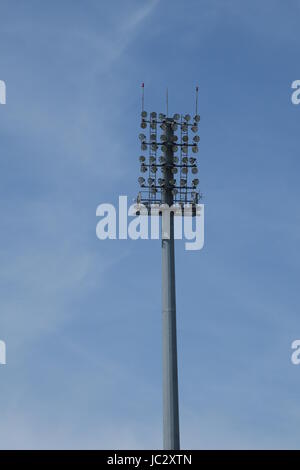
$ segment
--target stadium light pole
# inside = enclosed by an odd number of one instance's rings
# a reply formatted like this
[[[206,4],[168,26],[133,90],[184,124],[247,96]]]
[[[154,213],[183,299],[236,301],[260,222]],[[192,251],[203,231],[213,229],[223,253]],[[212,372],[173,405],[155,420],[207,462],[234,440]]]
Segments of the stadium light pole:
[[[147,181],[141,175],[138,180],[141,188],[137,198],[137,208],[146,207],[148,215],[152,213],[152,208],[162,205],[182,208],[187,205],[192,206],[192,215],[196,214],[195,209],[199,199],[199,194],[196,189],[200,180],[196,178],[189,180],[189,174],[196,175],[198,171],[195,157],[188,157],[188,152],[191,147],[193,153],[198,153],[199,136],[195,135],[191,143],[189,139],[189,129],[194,133],[198,131],[198,124],[200,117],[197,113],[197,98],[198,88],[196,88],[196,113],[191,124],[191,116],[175,114],[172,118],[160,113],[158,117],[156,112],[150,113],[150,119],[144,108],[144,95],[142,103],[141,124],[142,129],[149,127],[149,137],[148,142],[145,134],[139,134],[142,152],[149,149],[149,161],[144,155],[140,155],[141,170],[142,174],[148,173]],[[174,220],[175,212],[169,211],[170,220],[168,233],[164,233],[163,221],[161,225],[162,235],[162,310],[163,408],[163,449],[168,450],[179,450],[180,448],[177,350],[176,307],[174,234]],[[161,130],[160,142],[157,141],[157,134],[158,126]],[[157,153],[160,148],[162,155],[158,159]],[[180,129],[180,143],[176,133]],[[162,175],[158,179],[159,169]],[[180,150],[180,156],[175,155]],[[174,178],[179,175],[179,181]]]
[[[165,238],[162,232],[162,323],[163,381],[163,445],[165,450],[176,450],[180,449],[179,417],[178,392],[178,375],[177,352],[176,313],[175,265],[174,242],[174,215],[171,211],[170,216],[170,229],[169,238]],[[162,202],[169,205],[169,207],[173,206],[174,199],[170,182],[173,177],[172,169],[174,158],[174,153],[171,145],[167,145],[166,156],[166,166],[165,177],[167,182],[165,185],[165,190],[162,195]],[[172,128],[172,121],[166,120],[166,143],[173,142],[174,132]]]

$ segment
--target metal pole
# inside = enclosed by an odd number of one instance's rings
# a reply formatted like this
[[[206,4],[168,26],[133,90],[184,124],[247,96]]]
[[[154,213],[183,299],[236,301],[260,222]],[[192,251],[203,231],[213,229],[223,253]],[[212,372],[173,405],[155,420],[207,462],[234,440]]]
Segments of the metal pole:
[[[180,450],[179,425],[178,392],[177,344],[176,333],[176,306],[175,283],[174,235],[174,215],[170,214],[170,239],[162,239],[162,304],[163,354],[163,448],[166,450]],[[173,203],[172,187],[169,182],[174,176],[171,169],[174,164],[173,160],[172,137],[174,134],[172,127],[172,121],[168,119],[166,133],[167,138],[166,167],[165,179],[166,181],[166,190],[163,194],[163,203],[168,204],[170,207]]]

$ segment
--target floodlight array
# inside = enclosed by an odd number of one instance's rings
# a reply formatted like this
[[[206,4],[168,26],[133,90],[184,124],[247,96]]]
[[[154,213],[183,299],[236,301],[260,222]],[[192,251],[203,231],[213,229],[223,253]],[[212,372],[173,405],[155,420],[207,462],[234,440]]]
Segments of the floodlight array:
[[[141,127],[142,131],[139,135],[142,154],[139,158],[141,175],[138,179],[141,188],[138,197],[137,201],[149,207],[153,204],[161,204],[164,200],[165,191],[171,191],[173,204],[183,205],[188,204],[196,205],[202,197],[198,190],[199,180],[197,176],[198,172],[196,155],[200,138],[197,134],[200,117],[197,113],[193,118],[189,114],[183,115],[175,114],[171,118],[162,113],[151,112],[149,116],[145,110],[141,112]],[[172,155],[171,162],[166,153],[170,155],[170,150]],[[148,129],[148,139],[145,133]]]

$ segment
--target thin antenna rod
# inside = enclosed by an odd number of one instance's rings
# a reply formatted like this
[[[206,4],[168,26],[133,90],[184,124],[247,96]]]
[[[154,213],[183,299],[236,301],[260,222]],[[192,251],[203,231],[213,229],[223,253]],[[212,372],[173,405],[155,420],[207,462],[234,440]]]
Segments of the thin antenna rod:
[[[196,116],[198,113],[198,94],[199,88],[200,87],[196,86],[196,107],[195,112],[196,110]]]
[[[168,87],[166,90],[166,112],[168,118]]]
[[[141,86],[142,88],[142,111],[144,111],[144,81]]]

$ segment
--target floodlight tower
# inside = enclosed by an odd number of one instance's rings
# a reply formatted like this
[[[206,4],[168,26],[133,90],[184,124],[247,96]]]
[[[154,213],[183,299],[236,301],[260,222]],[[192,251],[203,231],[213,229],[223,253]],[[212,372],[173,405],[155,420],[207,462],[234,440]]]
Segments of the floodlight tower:
[[[175,113],[172,118],[162,113],[150,112],[150,118],[142,105],[141,126],[145,130],[149,125],[149,139],[143,133],[139,135],[142,151],[149,150],[148,160],[143,154],[139,158],[142,174],[147,174],[147,180],[142,175],[138,178],[141,188],[137,198],[137,212],[141,206],[148,208],[146,213],[151,214],[153,208],[164,205],[176,207],[183,213],[184,207],[188,206],[192,208],[192,215],[196,214],[196,207],[200,196],[196,189],[200,181],[196,178],[192,179],[198,172],[195,157],[188,157],[190,147],[194,154],[198,152],[199,135],[195,135],[190,142],[189,137],[189,130],[196,134],[200,117],[197,113],[197,93],[196,95],[196,113],[192,122],[189,114],[183,116]],[[162,306],[163,380],[163,449],[168,450],[180,450],[179,419],[177,348],[176,319],[175,257],[174,252],[174,217],[175,213],[170,211],[170,223],[168,235],[164,233],[162,223]],[[157,138],[158,126],[161,130],[159,143]],[[159,149],[162,153],[158,160],[157,153]],[[175,134],[179,130],[179,136]],[[175,179],[177,174],[179,180]]]

